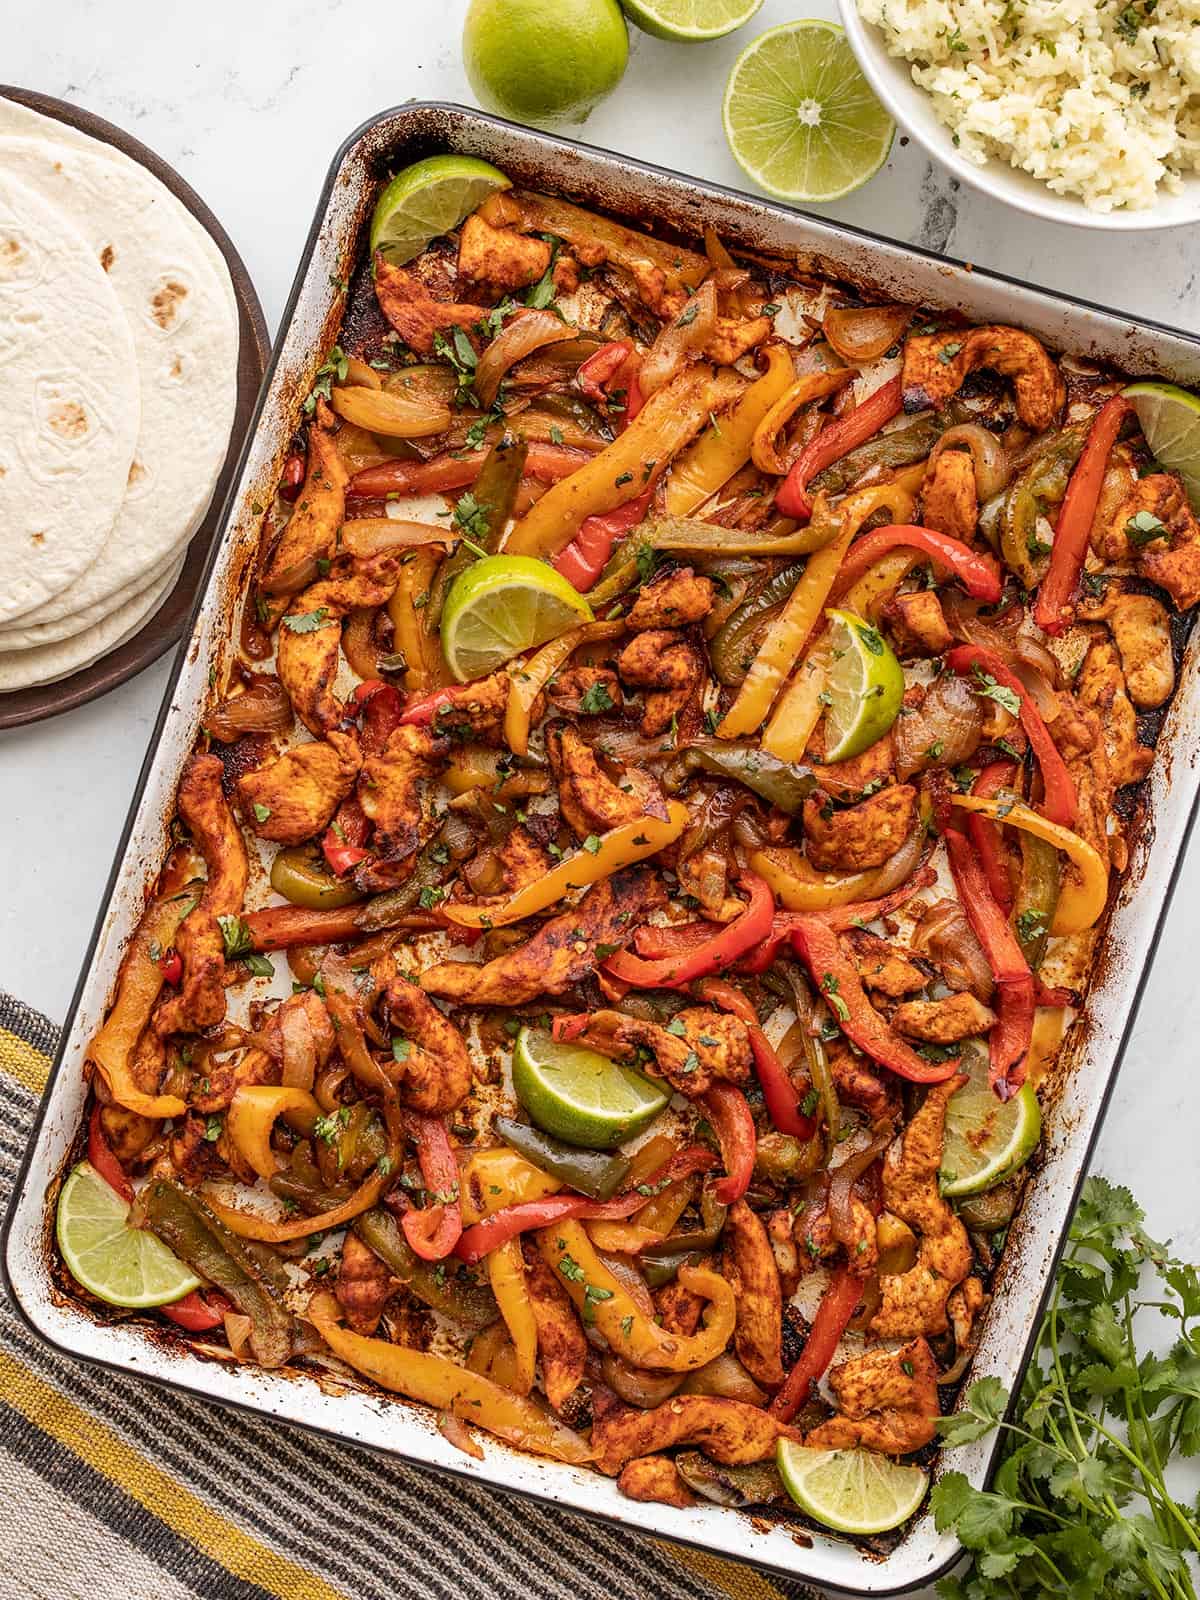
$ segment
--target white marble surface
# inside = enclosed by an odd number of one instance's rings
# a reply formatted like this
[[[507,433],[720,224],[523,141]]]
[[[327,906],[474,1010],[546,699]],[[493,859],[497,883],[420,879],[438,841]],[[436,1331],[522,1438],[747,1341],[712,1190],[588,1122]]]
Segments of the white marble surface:
[[[179,168],[218,213],[243,255],[275,329],[328,163],[344,136],[374,112],[414,97],[472,102],[458,55],[464,0],[409,0],[367,7],[334,0],[209,0],[201,9],[173,0],[101,8],[91,0],[60,0],[23,9],[20,26],[6,33],[4,79],[75,101],[127,127]],[[0,985],[60,1020],[65,1012],[165,682],[162,663],[102,701],[34,728],[0,735]],[[1034,221],[951,184],[915,147],[898,142],[885,169],[862,191],[829,209],[831,216],[1198,332],[1194,287],[1199,239],[1195,229],[1114,238]],[[1186,865],[1096,1160],[1097,1169],[1130,1184],[1148,1208],[1154,1230],[1172,1234],[1194,1259],[1200,1251],[1200,1221],[1193,1201],[1200,1083],[1191,1053],[1200,1030],[1195,944],[1200,933],[1200,849]],[[586,139],[739,187],[741,177],[724,144],[719,103],[727,69],[751,31],[706,47],[672,47],[636,33],[624,84],[581,130]],[[833,0],[767,0],[752,28],[764,28],[799,14],[834,16]]]

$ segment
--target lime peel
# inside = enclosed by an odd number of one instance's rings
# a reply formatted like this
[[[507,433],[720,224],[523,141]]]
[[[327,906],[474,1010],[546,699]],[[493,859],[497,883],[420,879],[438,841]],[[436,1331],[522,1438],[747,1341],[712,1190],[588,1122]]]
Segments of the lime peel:
[[[454,229],[491,194],[511,186],[511,180],[494,165],[474,157],[443,153],[412,164],[397,173],[380,194],[372,216],[369,241],[372,257],[379,249],[397,267],[417,257],[431,241]]]
[[[964,1050],[962,1065],[970,1080],[949,1099],[939,1181],[940,1193],[949,1198],[976,1195],[996,1186],[1017,1171],[1029,1158],[1041,1137],[1041,1112],[1034,1087],[1028,1080],[1014,1098],[1001,1103],[989,1085],[988,1060],[981,1049]]]
[[[556,1040],[546,1031],[524,1027],[518,1035],[513,1057],[513,1087],[518,1099],[541,1130],[578,1147],[610,1149],[644,1130],[669,1102],[661,1088],[636,1070],[578,1044]]]
[[[86,1160],[73,1167],[61,1190],[56,1211],[56,1238],[66,1266],[78,1283],[108,1304],[129,1308],[150,1308],[174,1302],[201,1286],[202,1281],[152,1233],[129,1225],[130,1207]]]
[[[860,1536],[885,1532],[904,1523],[919,1509],[929,1484],[928,1474],[919,1466],[899,1463],[875,1451],[859,1448],[828,1450],[805,1447],[785,1438],[778,1442],[776,1460],[783,1482],[793,1500],[813,1519],[836,1531]]]
[[[446,660],[457,681],[464,682],[491,673],[518,654],[542,644],[580,623],[594,620],[590,605],[574,587],[548,564],[529,556],[495,555],[477,560],[454,580],[447,595],[441,619],[441,641]]]
[[[700,42],[725,36],[748,22],[761,8],[763,0],[620,0],[626,15],[638,28],[652,36],[672,42]]]
[[[887,733],[900,711],[905,690],[904,672],[889,644],[871,623],[849,611],[830,609],[824,614],[831,624],[833,661],[828,680],[829,699],[825,722],[826,745],[825,762],[841,762],[861,754]]]

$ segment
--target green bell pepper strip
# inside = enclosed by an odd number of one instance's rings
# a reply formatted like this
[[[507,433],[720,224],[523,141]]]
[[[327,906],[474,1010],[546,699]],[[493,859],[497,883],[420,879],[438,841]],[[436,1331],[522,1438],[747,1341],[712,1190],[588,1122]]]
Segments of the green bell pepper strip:
[[[691,776],[701,772],[734,780],[789,815],[796,815],[819,784],[811,766],[785,762],[763,750],[754,741],[724,741],[715,739],[699,741],[674,754],[662,773],[662,782],[668,793],[678,794]]]
[[[560,1141],[529,1125],[504,1117],[496,1117],[492,1125],[499,1138],[532,1164],[590,1199],[607,1201],[618,1191],[630,1168],[630,1160],[624,1156],[575,1147]]]
[[[747,596],[715,633],[709,644],[710,657],[715,675],[725,687],[736,687],[743,682],[755,655],[754,637],[768,626],[774,614],[784,606],[804,571],[804,563],[790,563],[770,577],[754,593]]]
[[[313,910],[340,908],[362,901],[364,895],[351,879],[339,879],[331,873],[309,846],[294,846],[279,850],[272,863],[270,878],[272,889],[293,905]]]
[[[1040,585],[1050,565],[1051,547],[1040,540],[1037,531],[1037,521],[1048,509],[1061,503],[1066,493],[1072,472],[1085,444],[1087,427],[1079,424],[1060,430],[1040,449],[1004,493],[996,521],[1001,553],[1007,566],[1014,572],[1028,591]]]
[[[471,491],[477,511],[465,520],[465,536],[489,554],[494,554],[515,505],[528,454],[528,444],[506,432],[490,449]],[[471,550],[461,543],[442,563],[431,587],[424,619],[426,629],[431,632],[438,627],[446,596],[455,578],[477,559]]]

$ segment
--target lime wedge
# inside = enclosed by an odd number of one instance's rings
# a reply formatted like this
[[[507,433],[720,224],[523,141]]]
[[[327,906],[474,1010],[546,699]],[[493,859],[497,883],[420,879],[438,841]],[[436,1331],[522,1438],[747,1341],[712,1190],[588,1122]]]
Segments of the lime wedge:
[[[826,611],[831,627],[832,665],[828,682],[829,702],[825,720],[826,762],[832,763],[856,757],[884,736],[898,715],[905,689],[902,667],[881,633],[870,623],[852,613],[833,609]]]
[[[928,1474],[918,1466],[900,1464],[885,1456],[863,1448],[828,1450],[805,1447],[783,1438],[777,1446],[777,1467],[790,1496],[808,1515],[829,1528],[852,1535],[878,1534],[899,1526],[918,1510],[928,1487]]]
[[[762,34],[746,48],[735,63],[727,84],[723,107],[724,131],[735,159],[755,185],[785,201],[832,201],[861,186],[882,166],[890,150],[895,127],[861,73],[840,26],[810,18],[781,25]]]
[[[621,0],[625,13],[641,30],[655,37],[675,42],[694,42],[715,39],[733,31],[748,22],[762,6],[762,0]]]
[[[448,154],[431,157],[406,167],[389,182],[378,199],[371,221],[370,244],[372,255],[380,249],[394,265],[401,265],[415,258],[433,240],[455,228],[492,193],[511,186],[511,181],[497,168],[478,158]]]
[[[1200,513],[1200,397],[1172,384],[1160,382],[1141,382],[1128,386],[1122,393],[1133,402],[1144,435],[1156,460],[1167,470],[1178,473],[1184,484],[1193,510]]]
[[[1012,1099],[1001,1103],[988,1084],[988,1061],[980,1049],[965,1050],[962,1065],[970,1080],[949,1099],[939,1181],[940,1192],[949,1198],[980,1194],[1008,1177],[1028,1160],[1040,1138],[1041,1120],[1038,1100],[1032,1084],[1027,1081]]]
[[[86,1289],[111,1305],[139,1308],[154,1307],[174,1302],[199,1287],[202,1281],[153,1234],[128,1226],[129,1207],[86,1160],[75,1165],[63,1186],[57,1207],[56,1228],[58,1245],[71,1275]]]
[[[575,1146],[609,1149],[642,1131],[668,1104],[668,1096],[645,1076],[589,1048],[553,1039],[550,1033],[525,1027],[518,1036],[513,1057],[513,1087],[518,1099],[541,1130]]]
[[[592,620],[591,608],[581,594],[549,565],[532,557],[498,555],[480,559],[455,579],[446,597],[441,622],[441,640],[446,660],[459,683],[489,674],[515,656],[556,636],[578,623]]]

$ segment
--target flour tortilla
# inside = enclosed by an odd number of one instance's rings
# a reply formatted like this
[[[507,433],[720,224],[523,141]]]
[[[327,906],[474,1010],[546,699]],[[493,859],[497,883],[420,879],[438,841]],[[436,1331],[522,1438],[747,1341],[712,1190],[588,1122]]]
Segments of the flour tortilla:
[[[84,573],[52,599],[0,629],[0,649],[30,647],[70,633],[73,618],[82,630],[140,590],[181,552],[204,516],[226,453],[236,405],[238,332],[216,274],[180,219],[178,206],[156,179],[139,167],[121,168],[103,155],[100,145],[87,150],[46,143],[42,138],[0,137],[0,167],[71,217],[109,277],[132,333],[142,395],[141,425],[125,500],[102,549]]]
[[[181,558],[168,572],[116,610],[94,628],[63,641],[30,649],[0,654],[0,693],[56,682],[90,666],[138,634],[174,588],[183,566]]]
[[[0,168],[0,472],[0,622],[25,614],[65,589],[95,558],[114,522],[125,495],[140,423],[140,390],[132,337],[114,290],[80,234],[66,216],[9,173]]]
[[[0,628],[0,658],[7,652],[25,650],[57,642],[87,632],[135,597],[141,597],[156,581],[180,564],[180,552],[172,551],[139,580],[124,588],[116,595],[74,612],[58,621],[25,626],[23,619]]]

